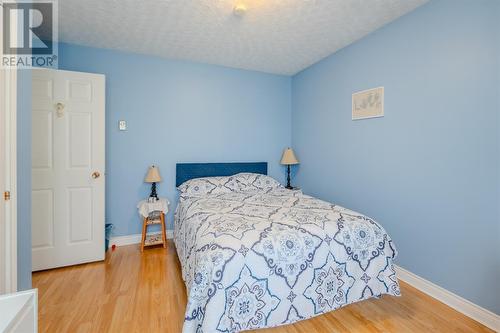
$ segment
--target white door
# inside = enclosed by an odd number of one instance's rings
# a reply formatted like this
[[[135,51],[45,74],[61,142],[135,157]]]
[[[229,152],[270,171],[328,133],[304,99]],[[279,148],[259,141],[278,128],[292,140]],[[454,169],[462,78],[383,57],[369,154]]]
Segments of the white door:
[[[38,322],[37,320],[38,316],[37,305],[37,290],[35,289],[25,291],[11,294],[9,294],[0,296],[0,332],[11,333],[36,333],[38,330],[37,326]]]
[[[104,256],[105,142],[105,75],[55,70],[35,69],[32,76],[32,263],[33,271],[94,261],[103,260]]]

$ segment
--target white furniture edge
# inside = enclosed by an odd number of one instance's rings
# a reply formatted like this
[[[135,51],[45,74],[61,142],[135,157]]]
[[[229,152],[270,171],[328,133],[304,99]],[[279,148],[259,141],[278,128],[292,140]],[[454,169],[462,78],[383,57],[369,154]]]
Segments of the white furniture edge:
[[[486,326],[495,331],[500,332],[500,316],[469,301],[433,283],[421,277],[416,275],[401,267],[395,265],[396,272],[398,278],[419,290],[436,299],[456,310]]]
[[[140,243],[141,242],[142,234],[132,234],[134,235],[119,236],[110,238],[109,246],[111,247],[112,245],[121,246],[136,244]],[[168,230],[166,231],[167,239],[172,239],[173,237],[173,232],[172,230]],[[156,231],[158,232],[154,232],[148,233],[148,235],[159,234],[162,232],[160,231]]]
[[[0,295],[0,332],[38,332],[38,289],[33,289],[12,293]],[[33,313],[33,322],[23,321],[29,313]],[[31,329],[27,331],[19,327],[19,325],[26,329],[25,323],[32,324],[32,331]]]

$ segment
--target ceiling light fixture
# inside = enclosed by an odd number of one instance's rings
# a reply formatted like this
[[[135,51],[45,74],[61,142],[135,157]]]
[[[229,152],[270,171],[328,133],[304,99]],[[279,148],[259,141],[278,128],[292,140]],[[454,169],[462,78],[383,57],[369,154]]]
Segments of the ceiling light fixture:
[[[235,16],[241,17],[246,13],[247,9],[247,8],[244,4],[240,3],[241,4],[237,4],[233,9],[233,12]]]

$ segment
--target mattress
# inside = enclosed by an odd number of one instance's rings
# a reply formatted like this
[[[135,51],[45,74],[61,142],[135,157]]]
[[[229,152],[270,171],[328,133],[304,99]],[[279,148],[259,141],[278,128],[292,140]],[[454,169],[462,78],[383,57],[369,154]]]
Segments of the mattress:
[[[316,316],[349,304],[385,294],[399,296],[400,290],[393,265],[396,249],[390,237],[377,222],[357,212],[305,195],[300,192],[279,187],[267,190],[257,189],[224,193],[181,196],[175,215],[174,239],[188,295],[183,332],[238,332],[246,330],[284,325]]]

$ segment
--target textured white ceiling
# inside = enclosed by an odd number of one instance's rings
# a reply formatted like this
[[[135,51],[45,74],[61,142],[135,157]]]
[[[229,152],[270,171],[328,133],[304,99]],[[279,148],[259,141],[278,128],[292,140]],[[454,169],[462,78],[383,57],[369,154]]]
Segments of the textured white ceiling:
[[[404,14],[427,2],[427,0],[59,0],[59,23],[60,41],[95,47],[114,49],[175,59],[179,59],[272,73],[292,75]],[[231,13],[237,2],[242,2],[249,8],[243,17],[236,17]]]

